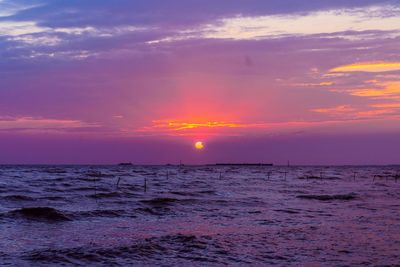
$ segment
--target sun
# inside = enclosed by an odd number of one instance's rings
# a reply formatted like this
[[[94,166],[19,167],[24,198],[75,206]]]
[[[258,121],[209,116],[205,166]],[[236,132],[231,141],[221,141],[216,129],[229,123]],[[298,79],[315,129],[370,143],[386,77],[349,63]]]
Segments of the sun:
[[[201,141],[197,141],[194,146],[196,146],[194,147],[198,150],[202,150],[204,147],[204,143]]]

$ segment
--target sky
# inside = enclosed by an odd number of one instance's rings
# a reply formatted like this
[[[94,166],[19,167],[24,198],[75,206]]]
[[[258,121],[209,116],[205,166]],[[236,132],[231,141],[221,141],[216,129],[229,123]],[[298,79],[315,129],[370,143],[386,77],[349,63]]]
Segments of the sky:
[[[400,164],[400,0],[362,0],[142,0],[0,0],[0,164],[111,164],[122,162],[145,164],[185,163],[196,164],[228,162],[290,164]],[[195,149],[194,143],[203,141],[204,149]]]

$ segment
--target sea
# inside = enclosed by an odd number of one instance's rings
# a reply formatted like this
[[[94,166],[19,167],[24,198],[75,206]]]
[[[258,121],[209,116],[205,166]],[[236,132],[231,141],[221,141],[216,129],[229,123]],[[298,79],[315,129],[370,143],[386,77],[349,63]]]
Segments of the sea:
[[[2,165],[0,169],[0,266],[272,266],[400,266],[400,166],[217,166],[213,165],[195,166],[38,166]]]

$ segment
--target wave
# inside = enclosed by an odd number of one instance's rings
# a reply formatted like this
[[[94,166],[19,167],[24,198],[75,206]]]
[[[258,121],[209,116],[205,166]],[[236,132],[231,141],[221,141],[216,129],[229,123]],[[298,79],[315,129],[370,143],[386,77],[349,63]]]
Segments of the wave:
[[[202,202],[201,200],[194,198],[186,198],[180,199],[176,198],[164,197],[156,197],[156,198],[145,200],[140,200],[141,203],[148,205],[155,208],[162,208],[172,206],[176,204],[188,205],[197,203]]]
[[[11,211],[10,214],[16,215],[22,217],[26,219],[35,220],[42,220],[51,222],[68,221],[70,220],[70,218],[62,212],[56,209],[48,207],[31,207],[27,208],[22,208]]]
[[[172,257],[179,257],[182,263],[193,264],[193,262],[213,264],[220,263],[223,261],[218,261],[216,256],[226,256],[230,253],[207,238],[198,237],[191,235],[176,234],[158,237],[149,238],[138,240],[128,245],[110,248],[105,248],[93,246],[85,246],[73,248],[36,250],[24,253],[23,258],[31,263],[42,264],[69,264],[88,265],[92,264],[108,266],[118,266],[131,265],[137,263],[143,263],[143,259],[150,265],[170,265],[166,260]],[[205,250],[210,248],[211,255],[202,255]]]
[[[35,199],[31,197],[22,195],[9,195],[1,197],[6,200],[15,201],[34,201]]]
[[[184,196],[192,196],[209,195],[215,195],[216,193],[216,191],[212,190],[204,190],[202,191],[193,192],[183,191],[171,191],[170,193],[175,195]]]
[[[299,195],[296,197],[302,199],[317,200],[323,201],[340,200],[352,200],[356,198],[356,195],[352,193],[350,194],[346,194],[328,195]]]
[[[74,216],[83,217],[118,217],[122,216],[125,212],[124,210],[113,210],[109,209],[107,210],[101,210],[85,211],[74,213]]]
[[[104,193],[106,192],[101,192],[99,193],[95,193],[88,195],[88,197],[93,198],[115,198],[123,196],[120,194],[122,193],[116,192],[112,192]]]
[[[324,175],[320,176],[310,175],[304,175],[306,176],[302,176],[298,177],[298,179],[305,180],[342,180],[342,178],[341,177],[333,176],[322,176]]]
[[[67,171],[63,169],[57,168],[50,168],[43,171],[44,172],[52,174],[60,174],[67,173]]]
[[[58,196],[44,196],[39,199],[42,199],[46,200],[57,201],[66,200],[66,197]]]
[[[151,205],[152,206],[157,206],[155,207],[162,206],[169,206],[178,201],[178,199],[172,198],[152,198],[154,199],[146,200],[141,200],[140,202]]]

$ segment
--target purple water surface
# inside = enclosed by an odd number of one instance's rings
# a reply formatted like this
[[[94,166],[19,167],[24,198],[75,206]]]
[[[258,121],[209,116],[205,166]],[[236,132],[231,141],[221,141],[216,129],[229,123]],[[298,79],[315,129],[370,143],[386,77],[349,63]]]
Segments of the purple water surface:
[[[346,167],[186,166],[1,166],[0,171],[0,265],[34,266],[77,265],[123,266],[127,265],[202,266],[229,265],[327,266],[360,265],[395,265],[400,263],[400,167],[393,166],[377,167]]]

